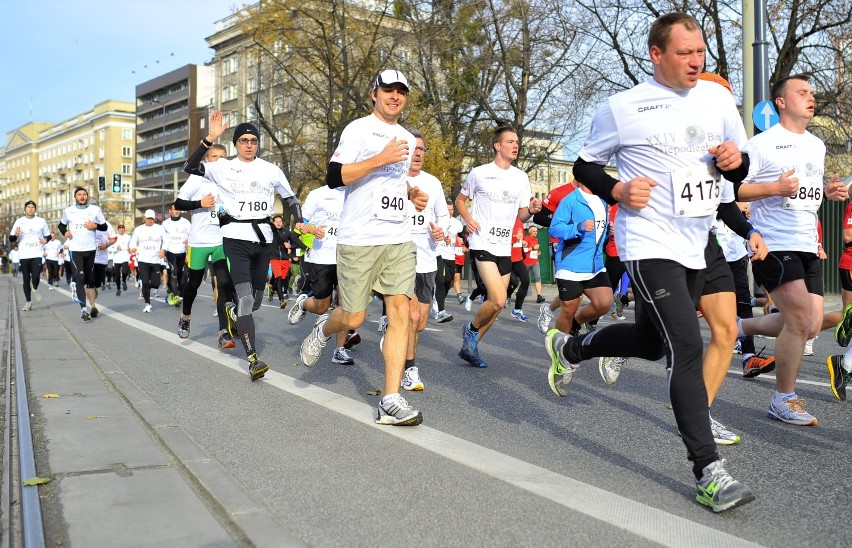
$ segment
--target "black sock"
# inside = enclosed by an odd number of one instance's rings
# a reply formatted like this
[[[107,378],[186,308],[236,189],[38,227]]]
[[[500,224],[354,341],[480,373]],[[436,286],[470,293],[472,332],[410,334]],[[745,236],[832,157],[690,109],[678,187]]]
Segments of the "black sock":
[[[472,332],[478,332],[479,330],[479,328],[474,327],[471,321],[469,324],[469,327]]]
[[[415,360],[413,359],[407,359],[405,362],[405,369],[408,369],[415,366]]]

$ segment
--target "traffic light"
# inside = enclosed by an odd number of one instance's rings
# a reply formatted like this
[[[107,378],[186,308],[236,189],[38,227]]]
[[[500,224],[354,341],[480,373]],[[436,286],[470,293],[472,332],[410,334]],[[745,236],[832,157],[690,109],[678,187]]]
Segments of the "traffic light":
[[[121,174],[113,174],[112,189],[112,193],[122,193]]]
[[[99,176],[98,179],[98,188],[100,192],[104,192],[106,191],[106,187],[105,176]]]

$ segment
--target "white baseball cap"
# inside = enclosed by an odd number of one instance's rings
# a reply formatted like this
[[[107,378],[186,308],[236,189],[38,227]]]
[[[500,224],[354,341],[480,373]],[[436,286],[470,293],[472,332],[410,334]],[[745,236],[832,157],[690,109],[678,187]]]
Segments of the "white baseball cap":
[[[156,215],[154,211],[155,210],[149,209],[147,211],[146,209],[144,216],[145,218],[149,218],[156,219]]]
[[[392,69],[381,71],[374,82],[374,90],[381,86],[382,87],[388,87],[396,83],[402,84],[407,93],[409,90],[409,86],[406,77],[399,71]]]

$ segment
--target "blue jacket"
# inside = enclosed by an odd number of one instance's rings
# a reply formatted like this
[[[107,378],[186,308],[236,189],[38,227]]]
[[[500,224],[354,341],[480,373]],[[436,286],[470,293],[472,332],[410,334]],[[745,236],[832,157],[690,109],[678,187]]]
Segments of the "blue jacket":
[[[585,193],[578,189],[565,197],[559,204],[553,215],[549,231],[549,235],[558,239],[555,256],[556,270],[566,270],[579,273],[596,273],[604,269],[604,247],[608,230],[608,206],[602,199],[592,194]],[[595,242],[596,231],[584,232],[583,225],[587,219],[595,221],[594,213],[586,200],[600,200],[604,207],[605,215],[604,219],[603,236],[599,242]]]

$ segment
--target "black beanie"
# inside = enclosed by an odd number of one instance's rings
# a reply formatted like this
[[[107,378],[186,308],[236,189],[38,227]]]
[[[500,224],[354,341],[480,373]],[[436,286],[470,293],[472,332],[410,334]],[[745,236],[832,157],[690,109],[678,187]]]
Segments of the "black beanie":
[[[233,136],[233,143],[235,146],[237,139],[247,134],[253,135],[259,139],[260,139],[260,135],[257,129],[253,124],[246,122],[240,124],[235,128]]]

